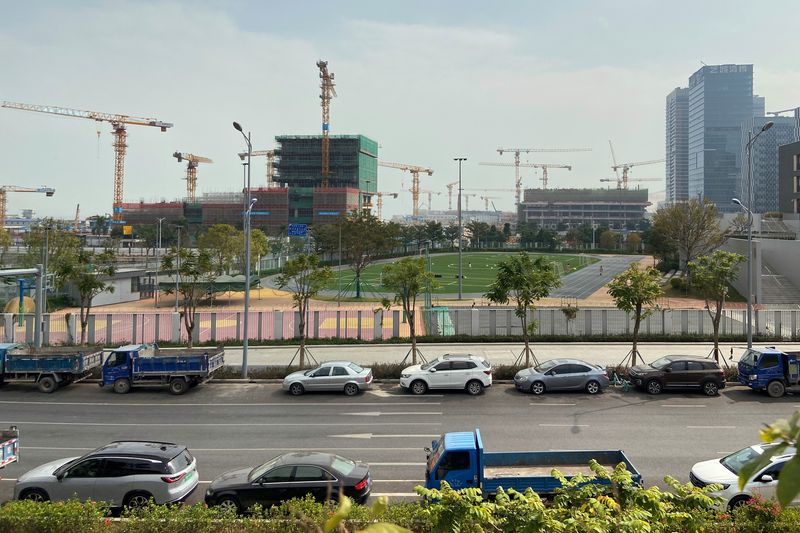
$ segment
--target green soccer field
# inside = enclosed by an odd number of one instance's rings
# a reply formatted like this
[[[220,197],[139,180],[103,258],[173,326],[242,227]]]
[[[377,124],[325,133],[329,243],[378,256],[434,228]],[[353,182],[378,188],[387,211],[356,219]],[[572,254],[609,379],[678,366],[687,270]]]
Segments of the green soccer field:
[[[463,293],[485,293],[496,277],[496,263],[518,252],[471,252],[462,254],[463,286]],[[431,255],[431,268],[440,286],[432,292],[436,294],[446,294],[457,293],[458,254]],[[581,255],[545,254],[529,254],[535,257],[541,256],[554,263],[557,272],[563,276],[598,261],[591,257]],[[384,264],[369,266],[362,275],[362,290],[364,296],[385,291],[381,282],[381,272]],[[346,268],[340,272],[334,271],[334,278],[327,288],[336,291],[341,285],[342,293],[349,295],[355,293],[354,272]]]

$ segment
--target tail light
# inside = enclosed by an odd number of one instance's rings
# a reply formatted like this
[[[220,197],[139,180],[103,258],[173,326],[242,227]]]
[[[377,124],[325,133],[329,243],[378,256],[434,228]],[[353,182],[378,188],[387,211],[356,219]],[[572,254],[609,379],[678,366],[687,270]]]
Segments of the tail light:
[[[181,473],[174,476],[162,476],[161,479],[166,483],[170,484],[178,482],[183,479],[186,475],[185,471],[184,473]]]
[[[368,476],[362,480],[354,486],[355,491],[360,491],[366,488],[368,483]]]
[[[373,376],[370,372],[365,378],[365,383],[370,383],[372,381],[373,377]]]
[[[485,370],[482,372],[488,376],[490,376],[492,375],[492,371],[491,369],[489,370]]]

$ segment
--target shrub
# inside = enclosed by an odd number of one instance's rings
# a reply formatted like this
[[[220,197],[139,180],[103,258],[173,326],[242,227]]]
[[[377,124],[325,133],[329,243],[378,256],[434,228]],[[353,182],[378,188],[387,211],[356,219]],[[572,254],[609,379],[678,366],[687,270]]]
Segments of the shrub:
[[[686,289],[686,283],[684,277],[675,276],[670,278],[669,282],[672,289],[676,290],[685,291]]]
[[[105,504],[94,502],[83,503],[74,500],[52,503],[48,502],[44,503],[24,500],[20,501],[9,501],[0,508],[0,532],[27,533],[91,533],[103,530],[105,526],[105,521],[109,515],[109,509]]]

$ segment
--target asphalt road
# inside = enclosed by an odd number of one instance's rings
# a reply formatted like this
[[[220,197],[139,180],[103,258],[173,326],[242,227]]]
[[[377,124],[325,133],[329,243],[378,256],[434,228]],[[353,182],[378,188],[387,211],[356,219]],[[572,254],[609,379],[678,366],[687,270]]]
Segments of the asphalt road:
[[[598,256],[599,262],[595,263],[563,277],[561,287],[552,291],[549,297],[585,299],[592,295],[612,280],[612,278],[627,269],[630,264],[642,260],[642,256],[630,256],[620,255],[618,256]]]
[[[18,425],[21,432],[21,461],[1,471],[0,502],[9,499],[15,478],[28,469],[56,458],[77,456],[110,441],[121,439],[152,439],[185,443],[198,459],[201,480],[207,482],[229,469],[261,463],[280,453],[295,450],[322,450],[369,462],[375,482],[373,494],[401,498],[413,497],[413,487],[423,481],[425,454],[422,448],[442,432],[482,428],[486,450],[623,449],[642,473],[647,483],[664,486],[662,479],[667,473],[687,482],[688,471],[694,462],[719,456],[756,442],[761,425],[789,415],[800,406],[800,396],[775,400],[741,387],[725,389],[721,396],[710,398],[691,393],[675,393],[654,397],[638,392],[607,392],[594,398],[581,393],[548,394],[540,398],[520,393],[507,385],[497,385],[478,398],[457,391],[414,398],[395,385],[384,384],[368,393],[350,399],[337,394],[312,394],[297,398],[286,396],[276,384],[206,384],[176,398],[162,390],[139,390],[122,397],[89,384],[77,384],[45,396],[24,385],[7,385],[0,394],[0,426]],[[189,501],[201,501],[204,483]]]

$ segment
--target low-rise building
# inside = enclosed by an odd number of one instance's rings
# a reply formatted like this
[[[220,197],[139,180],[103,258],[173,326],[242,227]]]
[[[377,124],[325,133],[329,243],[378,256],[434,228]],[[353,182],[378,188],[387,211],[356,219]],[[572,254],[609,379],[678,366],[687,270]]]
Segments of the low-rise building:
[[[621,229],[630,223],[636,224],[646,218],[645,210],[650,204],[647,189],[527,189],[524,193],[524,198],[519,207],[519,222],[536,224],[540,227],[550,229],[558,229],[561,224],[566,224],[569,228],[591,225],[604,226],[615,229]]]

